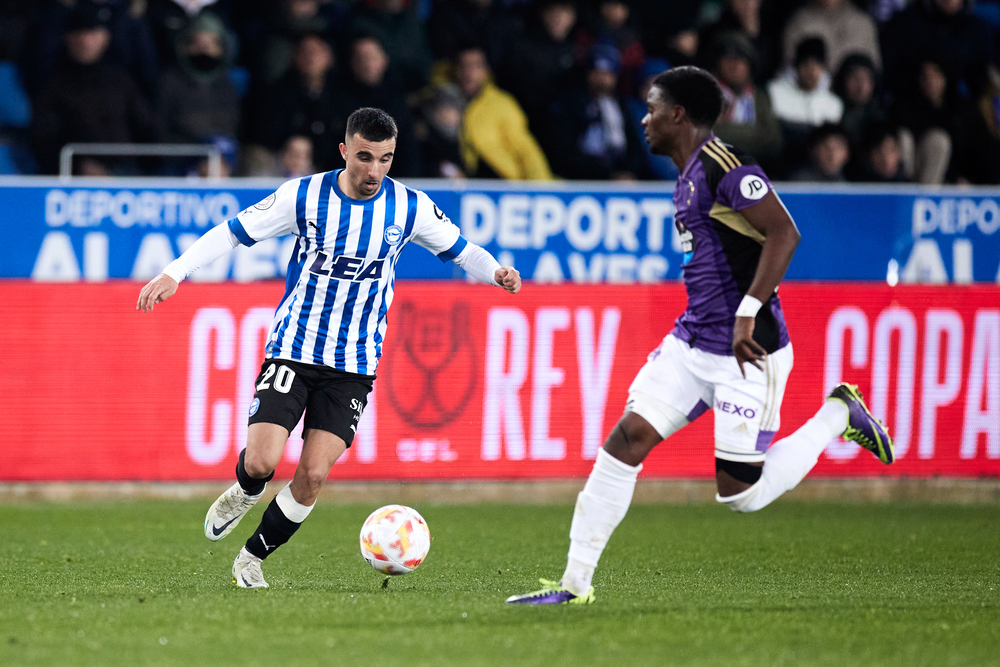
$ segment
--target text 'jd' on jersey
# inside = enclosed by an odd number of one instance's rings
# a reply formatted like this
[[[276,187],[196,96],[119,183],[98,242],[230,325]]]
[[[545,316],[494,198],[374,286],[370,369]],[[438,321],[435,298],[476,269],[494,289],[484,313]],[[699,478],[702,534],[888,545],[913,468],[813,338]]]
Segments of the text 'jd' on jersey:
[[[673,335],[695,347],[714,354],[732,355],[732,339],[736,310],[753,281],[760,258],[764,238],[739,212],[758,203],[774,187],[753,158],[722,142],[715,136],[702,143],[689,159],[677,181],[673,197],[676,208],[675,221],[684,252],[683,277],[688,297],[688,309],[676,320]],[[779,299],[775,292],[758,313],[753,337],[769,354],[787,345],[789,340]]]
[[[348,197],[337,185],[338,170],[287,181],[272,195],[227,222],[243,246],[269,238],[293,233],[297,238],[287,271],[286,290],[276,310],[267,339],[266,356],[326,366],[346,372],[371,375],[375,373],[386,328],[386,315],[393,299],[394,268],[402,248],[411,240],[446,261],[455,258],[467,244],[457,228],[427,196],[386,176],[380,191],[373,198],[358,200]]]

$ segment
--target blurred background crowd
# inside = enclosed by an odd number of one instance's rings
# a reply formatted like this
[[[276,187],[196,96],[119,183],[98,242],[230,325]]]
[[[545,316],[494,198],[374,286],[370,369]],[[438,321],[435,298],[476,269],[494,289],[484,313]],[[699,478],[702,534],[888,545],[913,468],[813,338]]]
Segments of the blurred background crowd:
[[[348,115],[360,106],[378,106],[393,115],[400,128],[393,177],[630,180],[672,179],[677,173],[670,159],[649,155],[640,124],[651,77],[670,67],[694,63],[715,73],[726,97],[716,134],[755,156],[776,180],[998,184],[1000,175],[1000,0],[274,0],[0,0],[0,173],[52,174],[58,171],[60,148],[70,142],[199,143],[220,148],[226,175],[292,177],[342,166],[339,150]],[[73,163],[74,173],[86,175],[195,175],[206,171],[200,159],[80,156]]]

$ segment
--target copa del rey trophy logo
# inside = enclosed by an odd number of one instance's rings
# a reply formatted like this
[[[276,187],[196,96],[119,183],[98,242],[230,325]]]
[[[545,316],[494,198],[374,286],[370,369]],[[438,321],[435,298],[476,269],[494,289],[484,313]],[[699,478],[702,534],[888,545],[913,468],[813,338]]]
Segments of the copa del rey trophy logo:
[[[400,417],[414,427],[435,428],[449,424],[462,412],[475,392],[478,373],[478,361],[470,334],[470,309],[467,303],[457,302],[448,307],[437,308],[419,307],[410,302],[398,303],[396,327],[399,334],[394,338],[395,342],[385,361],[388,400]]]

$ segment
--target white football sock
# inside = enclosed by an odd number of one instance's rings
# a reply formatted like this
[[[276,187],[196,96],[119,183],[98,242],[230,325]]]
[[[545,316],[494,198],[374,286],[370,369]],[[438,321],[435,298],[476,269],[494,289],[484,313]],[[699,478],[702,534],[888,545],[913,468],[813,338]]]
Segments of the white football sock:
[[[560,583],[576,596],[584,596],[589,591],[595,568],[611,535],[626,514],[631,502],[638,474],[643,465],[630,466],[613,457],[602,448],[598,452],[596,462],[583,490],[578,496],[570,532],[571,542],[569,550],[567,567]]]
[[[308,506],[303,505],[297,502],[294,498],[291,491],[291,481],[275,496],[275,501],[283,514],[290,521],[297,523],[302,523],[315,506],[315,504]]]
[[[753,487],[733,496],[723,497],[716,495],[716,501],[729,505],[734,511],[751,512],[761,509],[798,484],[816,464],[821,453],[832,439],[842,434],[847,427],[848,411],[845,405],[837,400],[827,400],[814,417],[792,434],[773,444],[767,451],[761,478]]]

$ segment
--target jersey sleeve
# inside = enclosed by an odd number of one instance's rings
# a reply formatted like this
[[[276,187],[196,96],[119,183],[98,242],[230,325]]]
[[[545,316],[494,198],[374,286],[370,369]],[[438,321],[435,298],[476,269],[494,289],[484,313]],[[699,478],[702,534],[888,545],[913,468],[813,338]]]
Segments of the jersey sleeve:
[[[414,242],[430,251],[443,261],[453,260],[464,250],[468,242],[461,236],[459,228],[435,205],[425,193],[418,191],[417,211],[414,226],[414,230],[411,237]]]
[[[716,189],[716,201],[736,211],[740,211],[758,203],[773,187],[763,170],[757,164],[744,164],[731,169],[722,176]]]
[[[300,178],[282,184],[278,190],[261,201],[243,210],[234,218],[227,221],[230,230],[243,246],[251,246],[259,241],[296,232],[298,228],[296,210]]]

